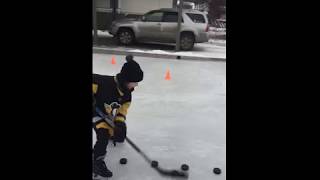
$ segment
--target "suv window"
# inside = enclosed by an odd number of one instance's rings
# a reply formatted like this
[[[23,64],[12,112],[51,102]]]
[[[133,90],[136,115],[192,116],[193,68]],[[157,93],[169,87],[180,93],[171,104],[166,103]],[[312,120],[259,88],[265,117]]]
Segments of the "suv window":
[[[178,22],[178,13],[176,12],[166,12],[164,13],[163,22]],[[181,22],[183,22],[183,17],[182,20]]]
[[[205,19],[203,15],[201,14],[186,13],[189,17],[194,23],[205,23]]]
[[[145,15],[145,21],[152,22],[160,22],[162,21],[163,13],[164,12],[152,12]]]
[[[166,12],[164,15],[163,22],[177,22],[178,20],[178,13],[172,12]]]

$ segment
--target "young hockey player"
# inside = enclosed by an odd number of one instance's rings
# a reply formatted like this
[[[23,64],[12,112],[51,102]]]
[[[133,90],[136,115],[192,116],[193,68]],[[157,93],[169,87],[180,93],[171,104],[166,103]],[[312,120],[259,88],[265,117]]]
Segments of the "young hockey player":
[[[107,167],[105,163],[106,150],[109,140],[113,140],[114,143],[119,142],[121,143],[125,141],[127,130],[126,123],[126,117],[132,98],[132,93],[139,82],[143,80],[143,72],[137,62],[133,60],[133,55],[126,55],[126,62],[123,66],[120,73],[115,76],[109,76],[93,74],[93,128],[96,133],[97,140],[94,146],[93,153],[93,173],[105,177],[112,177],[112,172]],[[106,117],[114,122],[114,129],[109,125],[105,119]]]

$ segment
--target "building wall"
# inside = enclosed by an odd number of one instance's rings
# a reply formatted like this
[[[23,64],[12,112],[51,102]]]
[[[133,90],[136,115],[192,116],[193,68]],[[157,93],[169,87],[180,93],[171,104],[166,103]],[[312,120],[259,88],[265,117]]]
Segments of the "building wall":
[[[110,0],[96,0],[96,7],[99,8],[111,8],[110,5]]]
[[[172,8],[173,4],[173,0],[117,0],[118,2],[117,10],[116,19],[120,19],[126,17],[124,16],[132,17],[136,17],[137,15],[141,15],[149,11],[154,9],[165,8]],[[100,30],[109,30],[113,19],[112,16],[112,5],[111,0],[96,0],[97,23],[97,28]]]
[[[122,13],[129,14],[143,14],[149,11],[154,9],[165,8],[171,8],[172,6],[172,0],[119,0],[119,7]]]

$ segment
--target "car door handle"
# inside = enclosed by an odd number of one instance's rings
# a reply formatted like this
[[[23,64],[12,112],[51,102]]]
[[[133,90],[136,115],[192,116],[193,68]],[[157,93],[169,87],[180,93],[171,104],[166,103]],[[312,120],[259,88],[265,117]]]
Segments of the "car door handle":
[[[161,25],[161,23],[157,23],[157,25]]]

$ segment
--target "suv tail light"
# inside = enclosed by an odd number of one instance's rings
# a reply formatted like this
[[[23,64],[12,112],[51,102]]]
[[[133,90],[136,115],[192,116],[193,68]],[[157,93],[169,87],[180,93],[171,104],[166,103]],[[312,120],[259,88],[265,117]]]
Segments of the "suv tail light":
[[[206,32],[210,31],[209,30],[209,24],[207,24],[205,31]]]

